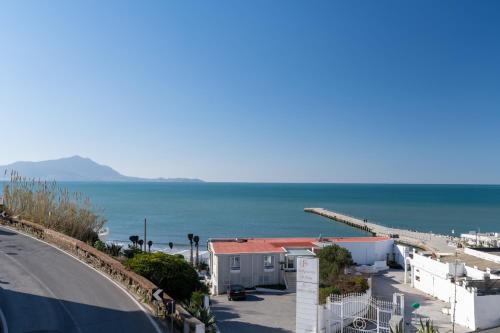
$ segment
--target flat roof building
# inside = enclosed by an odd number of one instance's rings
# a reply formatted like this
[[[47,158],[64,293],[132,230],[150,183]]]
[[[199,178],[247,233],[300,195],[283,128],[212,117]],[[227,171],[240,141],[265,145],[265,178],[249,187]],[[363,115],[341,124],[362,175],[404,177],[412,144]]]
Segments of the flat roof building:
[[[372,265],[376,261],[388,260],[394,257],[394,240],[387,237],[330,237],[312,238],[300,237],[298,238],[236,238],[210,239],[208,242],[209,260],[213,294],[225,293],[228,286],[232,284],[240,284],[247,288],[270,285],[284,284],[289,291],[294,291],[296,282],[295,278],[296,258],[300,256],[315,256],[315,252],[319,249],[334,244],[344,247],[350,251],[354,262],[359,265]]]

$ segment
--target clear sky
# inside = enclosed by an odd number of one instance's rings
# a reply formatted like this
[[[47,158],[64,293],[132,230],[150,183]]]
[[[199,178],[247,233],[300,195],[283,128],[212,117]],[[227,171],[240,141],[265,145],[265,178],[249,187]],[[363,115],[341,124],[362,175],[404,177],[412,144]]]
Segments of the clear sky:
[[[500,183],[500,1],[270,1],[11,1],[0,6],[0,65],[1,165],[20,160],[43,160],[78,154],[111,166],[126,175],[148,177],[196,177],[212,181],[466,183]]]

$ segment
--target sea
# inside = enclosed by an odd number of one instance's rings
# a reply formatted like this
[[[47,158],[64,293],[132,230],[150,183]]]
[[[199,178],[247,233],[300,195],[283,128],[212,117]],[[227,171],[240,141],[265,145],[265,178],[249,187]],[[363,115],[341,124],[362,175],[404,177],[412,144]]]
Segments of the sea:
[[[185,249],[188,244],[187,234],[192,233],[200,237],[203,248],[208,238],[225,237],[281,237],[362,236],[363,232],[319,216],[303,212],[305,207],[320,207],[388,226],[452,235],[470,231],[491,232],[500,231],[500,185],[406,185],[372,184],[280,184],[258,183],[230,183],[104,182],[63,182],[58,185],[87,196],[97,212],[107,218],[107,226],[110,230],[108,240],[126,244],[131,235],[143,236],[145,218],[147,222],[147,239],[153,241],[153,248],[164,250],[169,242],[173,242],[176,250]]]
[[[186,248],[188,244],[187,234],[192,233],[200,236],[202,249],[209,238],[224,237],[282,237],[361,236],[362,232],[322,217],[303,212],[304,207],[320,207],[385,225],[452,235],[472,231],[489,232],[500,231],[500,185],[416,185],[382,184],[298,184],[258,183],[219,183],[207,182],[201,183],[133,182],[64,182],[59,185],[86,195],[91,201],[95,209],[107,219],[107,227],[111,230],[107,240],[126,243],[131,235],[143,236],[145,218],[147,222],[147,238],[152,240],[156,249],[166,248],[169,242],[173,242],[176,249]]]

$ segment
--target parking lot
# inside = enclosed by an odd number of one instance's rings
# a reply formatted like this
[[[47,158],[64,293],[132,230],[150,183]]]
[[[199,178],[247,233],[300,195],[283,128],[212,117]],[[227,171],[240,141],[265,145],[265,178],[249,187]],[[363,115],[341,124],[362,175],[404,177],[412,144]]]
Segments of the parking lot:
[[[252,333],[256,332],[263,333],[287,333],[295,331],[295,293],[283,294],[257,293],[247,294],[246,300],[236,301],[228,301],[227,296],[225,295],[216,296],[212,298],[212,309],[216,315],[218,328],[224,333],[230,332],[247,333]]]

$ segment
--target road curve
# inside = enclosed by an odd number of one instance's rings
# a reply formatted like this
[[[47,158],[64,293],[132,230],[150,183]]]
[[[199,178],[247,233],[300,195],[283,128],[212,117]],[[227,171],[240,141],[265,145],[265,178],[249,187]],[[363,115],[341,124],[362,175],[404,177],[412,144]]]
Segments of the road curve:
[[[6,319],[9,333],[30,332],[158,332],[150,318],[128,294],[102,275],[70,256],[44,243],[5,228],[0,227],[0,308]]]

